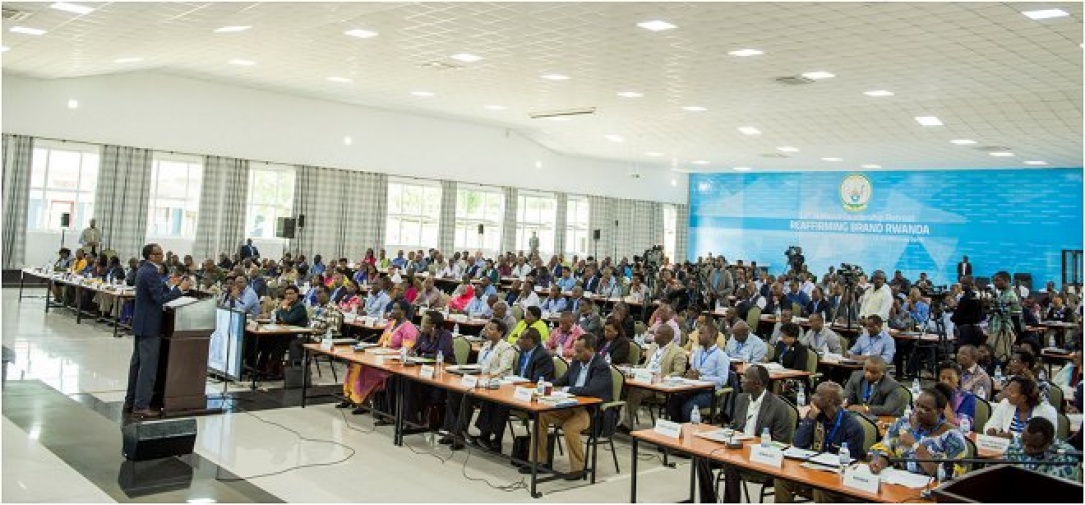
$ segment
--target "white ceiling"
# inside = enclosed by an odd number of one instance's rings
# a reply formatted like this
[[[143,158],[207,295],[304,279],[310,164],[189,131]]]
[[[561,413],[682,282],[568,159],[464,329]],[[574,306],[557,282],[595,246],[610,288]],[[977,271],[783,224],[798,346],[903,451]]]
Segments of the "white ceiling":
[[[312,97],[513,128],[551,148],[564,153],[700,171],[730,171],[735,165],[761,170],[843,170],[874,163],[886,169],[1015,167],[1036,159],[1054,166],[1082,166],[1082,3],[160,3],[84,3],[97,9],[86,16],[52,9],[49,3],[10,2],[3,5],[33,14],[22,22],[3,21],[3,71],[48,79],[151,70]],[[562,122],[527,118],[530,111],[596,106],[598,113]],[[802,86],[782,85],[774,79],[824,69],[837,77]],[[1072,15],[1035,22],[1021,11],[1058,7]],[[676,29],[654,33],[636,25],[656,18],[677,25]],[[1016,156],[996,159],[978,147],[1007,146]],[[15,24],[49,30],[41,37],[10,32]],[[448,57],[465,51],[485,58],[475,63],[460,63]],[[938,116],[945,126],[921,127],[915,116]],[[765,51],[763,55],[741,58],[726,53],[747,47]],[[375,38],[358,39],[343,33],[358,28],[379,32]],[[782,145],[800,148],[786,158],[766,158]],[[435,70],[421,65],[433,61],[458,64],[460,69]],[[252,26],[239,33],[212,33],[226,24]],[[873,99],[862,92],[885,89],[896,95]],[[568,75],[568,80],[554,82],[539,77],[553,72]],[[756,126],[763,134],[747,137],[737,127]],[[644,93],[642,98],[619,98],[621,90]],[[951,139],[974,139],[975,146],[952,145]],[[239,58],[257,62],[245,67],[226,63]],[[352,78],[352,83],[329,82],[331,76]],[[685,105],[706,107],[704,112],[686,112]],[[413,91],[430,91],[435,97],[414,97]],[[605,135],[621,135],[623,143],[608,140]],[[115,63],[130,56],[142,62]]]

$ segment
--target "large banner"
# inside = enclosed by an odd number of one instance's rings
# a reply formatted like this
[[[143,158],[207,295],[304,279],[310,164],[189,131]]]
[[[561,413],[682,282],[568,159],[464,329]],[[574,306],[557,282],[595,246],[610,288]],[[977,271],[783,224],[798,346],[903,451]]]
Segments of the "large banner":
[[[769,265],[771,273],[778,274],[787,267],[785,253],[790,246],[801,247],[810,271],[819,276],[843,262],[857,264],[869,273],[880,268],[890,276],[898,269],[913,281],[924,271],[937,285],[956,282],[956,264],[967,255],[977,276],[989,276],[999,270],[1032,274],[1034,288],[1051,279],[1061,285],[1062,251],[1082,249],[1082,169],[1065,169],[770,173],[758,174],[690,174],[689,260],[710,253]]]

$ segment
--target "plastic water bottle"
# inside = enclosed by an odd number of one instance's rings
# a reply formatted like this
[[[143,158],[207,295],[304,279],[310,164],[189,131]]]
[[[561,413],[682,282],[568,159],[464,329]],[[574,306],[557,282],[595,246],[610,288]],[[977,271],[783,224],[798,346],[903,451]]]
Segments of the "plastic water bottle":
[[[402,346],[400,351],[401,359],[402,364],[406,364],[408,356],[408,350],[406,346]]]
[[[1002,382],[1003,377],[1002,373],[1002,369],[1000,365],[996,365],[996,367],[994,373],[994,379],[1000,383]]]
[[[701,420],[700,409],[696,406],[694,406],[691,411],[690,416],[690,422],[695,425],[701,424]]]
[[[971,431],[971,422],[969,416],[965,415],[961,415],[961,418],[959,424],[959,428],[962,433],[967,436]]]
[[[804,387],[800,384],[798,387],[797,396],[796,394],[797,406],[801,407],[806,405],[806,397]]]
[[[608,365],[612,364],[611,363],[611,358],[610,354],[606,354],[605,356],[605,360]]]
[[[919,379],[915,378],[912,383],[911,390],[913,397],[913,401],[918,398],[918,397],[921,392],[921,387]]]
[[[536,384],[536,391],[539,396],[545,395],[546,384],[544,377],[540,375]]]
[[[947,475],[944,463],[939,463],[937,467],[936,477],[939,483],[945,482],[947,479]]]
[[[910,419],[912,412],[911,406],[907,406],[903,414],[903,418],[907,420],[911,420]]]
[[[453,335],[456,336],[460,335],[460,327],[457,322],[457,324],[454,325],[453,331]]]
[[[1045,370],[1041,368],[1038,374],[1038,382],[1043,382],[1047,380],[1046,372]]]
[[[1057,343],[1056,338],[1054,333],[1051,333],[1049,337],[1049,347],[1051,348],[1055,348],[1057,347]]]
[[[436,366],[438,370],[440,369],[444,362],[444,357],[443,352],[442,350],[438,350],[436,354],[435,360],[436,362]]]
[[[775,309],[775,315],[776,321],[780,321],[782,313],[780,308],[778,305]]]
[[[770,431],[768,427],[763,427],[760,438],[760,443],[762,448],[766,448],[770,447],[772,441]]]
[[[976,392],[976,396],[982,399],[987,399],[987,392],[982,386],[978,388]]]
[[[851,459],[850,452],[847,442],[842,442],[839,449],[838,454],[841,471],[849,464]]]

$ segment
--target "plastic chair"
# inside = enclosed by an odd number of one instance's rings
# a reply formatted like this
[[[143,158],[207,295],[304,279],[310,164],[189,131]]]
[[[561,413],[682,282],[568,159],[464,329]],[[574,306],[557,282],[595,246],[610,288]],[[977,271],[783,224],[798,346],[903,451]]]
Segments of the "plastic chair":
[[[862,415],[854,414],[853,416],[859,421],[864,433],[863,447],[861,452],[864,454],[868,453],[869,449],[880,439],[877,427],[874,422]]]
[[[521,306],[515,305],[510,308],[515,319],[518,321],[523,320],[524,312]]]
[[[977,396],[975,404],[975,413],[973,421],[973,431],[980,432],[984,429],[990,417],[992,410],[991,404],[987,401]]]
[[[569,367],[569,364],[562,357],[558,356],[553,356],[552,359],[554,364],[555,370],[555,377],[560,377],[565,375]]]
[[[776,349],[774,345],[770,345],[766,342],[767,349],[765,358],[766,362],[772,362],[776,353]],[[758,338],[760,337],[754,336],[751,338]]]
[[[805,368],[805,370],[811,373],[807,380],[810,392],[814,390],[813,389],[820,380],[823,374],[817,372],[819,356],[813,349],[807,349],[807,362]]]
[[[761,312],[761,308],[755,306],[750,309],[745,320],[750,328],[751,333],[756,334],[760,321]]]
[[[1060,412],[1058,415],[1058,425],[1056,428],[1056,437],[1060,440],[1066,441],[1070,435],[1070,422],[1068,416],[1065,414]]]
[[[907,405],[914,405],[914,399],[911,390],[907,387],[902,384],[898,384],[898,387],[903,390],[907,398]]]
[[[453,339],[453,347],[456,364],[461,365],[467,364],[471,349],[471,344],[462,336],[458,336]]]
[[[1058,413],[1065,413],[1064,392],[1060,387],[1052,383],[1051,382],[1047,390],[1048,400]]]
[[[642,347],[637,342],[630,340],[630,346],[628,359],[631,366],[636,366],[640,364],[643,351]]]

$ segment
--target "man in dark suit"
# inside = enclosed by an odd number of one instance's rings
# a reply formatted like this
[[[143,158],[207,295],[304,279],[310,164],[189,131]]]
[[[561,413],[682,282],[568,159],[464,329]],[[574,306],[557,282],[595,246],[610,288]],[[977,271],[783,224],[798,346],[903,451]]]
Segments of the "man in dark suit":
[[[128,386],[123,408],[124,412],[143,418],[157,417],[160,413],[149,408],[157,374],[164,304],[181,296],[183,292],[191,288],[190,282],[186,277],[183,281],[173,275],[168,280],[169,290],[163,285],[158,269],[163,260],[163,250],[155,243],[144,245],[141,253],[144,260],[137,273],[132,332],[134,336],[134,348],[130,363]]]
[[[555,370],[552,356],[541,342],[541,335],[537,329],[529,326],[520,335],[516,342],[518,347],[519,355],[512,367],[511,374],[535,381],[541,377],[549,381],[554,380]],[[480,435],[472,441],[495,452],[501,453],[501,444],[510,413],[509,408],[502,404],[486,402],[482,404],[475,426],[480,430]]]
[[[760,365],[753,365],[746,368],[743,374],[742,387],[743,392],[737,396],[731,428],[758,438],[764,429],[768,429],[774,442],[791,443],[795,429],[795,421],[791,416],[792,407],[784,400],[769,391],[770,377],[768,370]],[[732,503],[740,503],[741,475],[760,475],[753,472],[740,472],[739,468],[728,464],[723,469],[725,482],[723,502]],[[716,502],[714,482],[707,459],[698,464],[701,498],[701,502]]]
[[[255,259],[260,257],[259,251],[252,243],[252,239],[250,238],[246,240],[246,244],[241,247],[239,253],[242,260],[251,258]]]
[[[853,372],[846,384],[844,395],[846,409],[872,416],[901,416],[906,408],[908,401],[907,395],[898,382],[886,374],[886,363],[880,356],[874,355],[866,358],[863,370]]]
[[[600,398],[604,403],[611,400],[612,394],[611,366],[607,364],[603,358],[597,355],[598,338],[591,334],[583,334],[576,342],[573,349],[575,358],[566,373],[555,381],[554,387],[573,395]],[[547,461],[547,436],[550,425],[562,428],[570,461],[570,469],[565,475],[566,480],[576,480],[584,477],[584,446],[581,439],[581,432],[590,427],[590,415],[585,407],[579,407],[547,412],[539,416],[538,434],[544,435],[533,441],[537,446],[538,457],[540,461]],[[520,473],[531,473],[531,466],[525,466],[520,468]]]
[[[962,261],[957,264],[957,274],[958,282],[960,282],[961,278],[965,276],[970,276],[973,274],[972,265],[969,261],[968,256],[963,256]]]
[[[803,313],[807,316],[820,312],[825,320],[831,320],[831,314],[832,308],[829,302],[825,298],[822,289],[816,286],[811,293],[811,300],[806,306]]]
[[[600,278],[595,272],[595,268],[588,267],[583,279],[583,291],[594,293],[596,293],[599,287]]]

